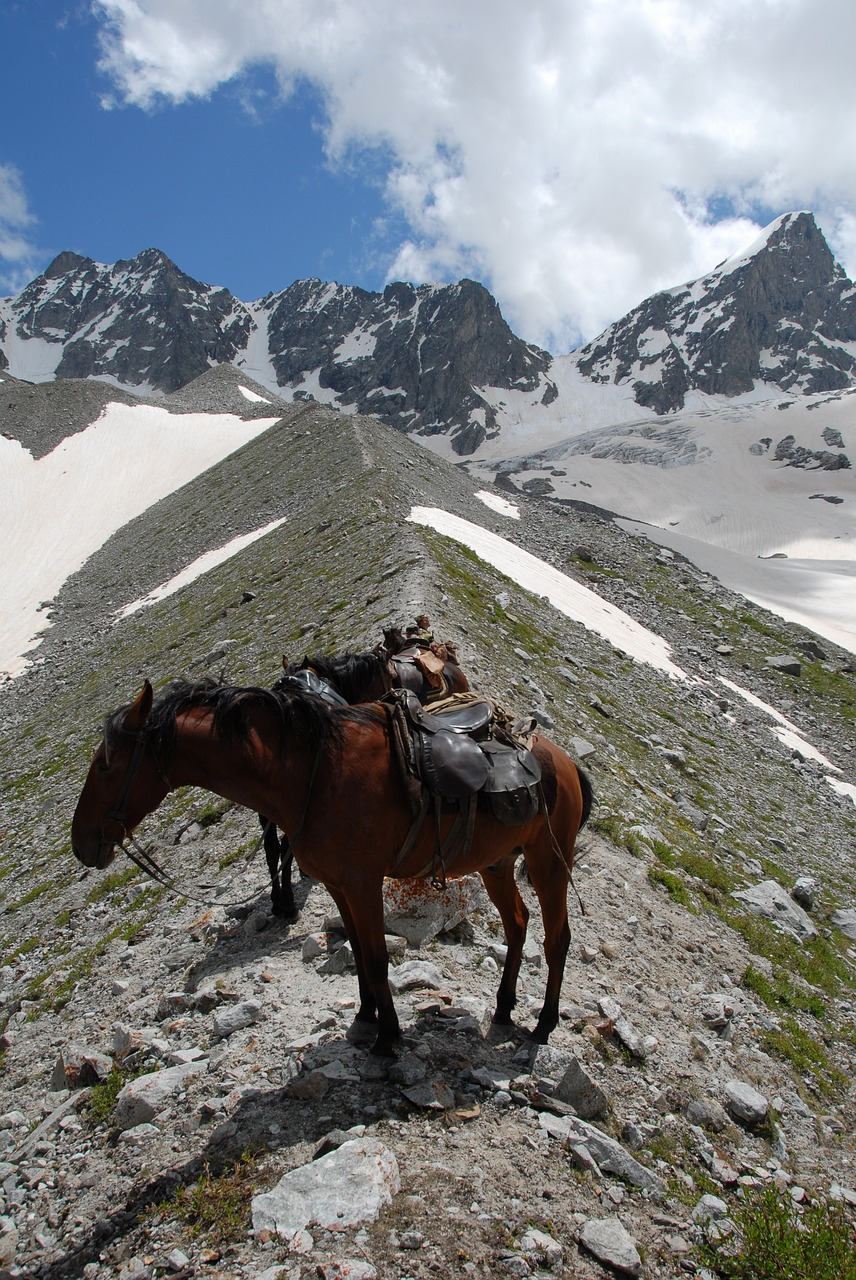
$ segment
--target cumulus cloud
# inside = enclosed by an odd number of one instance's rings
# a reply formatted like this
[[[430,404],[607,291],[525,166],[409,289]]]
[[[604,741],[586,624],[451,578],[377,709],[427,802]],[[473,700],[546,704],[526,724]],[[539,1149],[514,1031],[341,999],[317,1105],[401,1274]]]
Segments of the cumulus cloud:
[[[35,274],[38,251],[31,241],[29,233],[36,220],[29,210],[28,203],[20,173],[13,166],[0,164],[0,291],[10,295],[18,292]]]
[[[856,174],[846,142],[856,125],[856,83],[850,63],[856,36],[856,7],[848,0],[565,0],[434,0],[427,6],[384,0],[95,0],[103,21],[101,66],[111,77],[117,100],[147,109],[206,95],[260,63],[274,68],[285,100],[300,81],[312,83],[324,103],[323,140],[330,164],[355,164],[368,148],[383,159],[389,212],[407,223],[408,235],[389,252],[388,278],[448,280],[471,274],[491,287],[515,331],[559,351],[593,335],[653,291],[699,275],[755,238],[761,225],[779,212],[810,207],[851,275],[856,267]]]

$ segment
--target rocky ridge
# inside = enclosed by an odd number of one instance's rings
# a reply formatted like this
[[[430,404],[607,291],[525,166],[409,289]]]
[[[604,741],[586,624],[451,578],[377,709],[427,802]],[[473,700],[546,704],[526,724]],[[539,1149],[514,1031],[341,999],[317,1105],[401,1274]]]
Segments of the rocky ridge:
[[[804,212],[780,217],[765,233],[764,240],[741,257],[727,261],[699,280],[653,295],[577,353],[580,371],[595,381],[632,384],[637,404],[663,414],[681,409],[690,390],[731,397],[751,391],[758,380],[783,392],[827,392],[852,386],[856,360],[856,290],[831,253],[811,214]]]
[[[741,1189],[774,1182],[798,1200],[854,1196],[853,949],[842,926],[855,900],[853,804],[824,781],[827,770],[772,736],[769,718],[721,684],[722,675],[778,708],[852,781],[853,669],[847,655],[753,608],[683,561],[621,531],[601,512],[515,497],[522,519],[512,522],[480,503],[469,477],[368,417],[344,417],[312,404],[283,406],[278,425],[116,534],[53,601],[53,625],[28,672],[0,689],[2,749],[13,779],[3,800],[0,1112],[0,1267],[32,1277],[276,1276],[601,1275],[611,1272],[673,1278],[692,1271],[699,1218],[727,1220]],[[244,862],[258,838],[255,817],[197,792],[177,794],[143,825],[181,885],[221,881],[220,903],[249,896],[240,908],[169,897],[131,867],[106,875],[80,870],[68,851],[68,824],[102,714],[134,694],[142,680],[221,673],[240,683],[271,683],[281,654],[369,645],[390,620],[403,621],[422,604],[439,632],[455,637],[474,682],[516,712],[531,712],[589,771],[599,803],[579,849],[576,881],[587,915],[576,908],[560,1028],[535,1056],[522,1035],[491,1036],[488,1026],[503,951],[498,919],[482,896],[468,898],[466,918],[443,913],[440,933],[390,939],[405,1041],[391,1071],[345,1039],[357,986],[330,903],[320,886],[300,882],[301,918],[287,927],[269,917],[260,861]],[[406,522],[413,503],[443,506],[541,555],[667,638],[690,680],[676,683],[637,663],[444,538]],[[253,1203],[292,1176],[309,1181],[311,1159],[332,1153],[361,1179],[376,1171],[390,1194],[375,1216],[341,1227],[354,1205],[299,1199],[291,1181],[279,1194],[307,1206],[305,1221],[279,1234]],[[204,549],[283,514],[282,528],[173,596],[116,624],[114,609],[165,581]],[[732,896],[774,881],[787,895],[803,877],[813,935],[800,942]],[[530,1026],[543,994],[539,913],[524,882],[532,913],[518,1014]],[[196,1211],[242,1186],[248,1216],[197,1224]],[[183,403],[212,403],[209,374]]]
[[[389,284],[382,294],[313,280],[300,281],[255,303],[245,304],[223,288],[208,287],[183,273],[161,251],[149,249],[130,260],[105,265],[66,251],[15,298],[0,302],[0,369],[8,369],[12,338],[21,351],[41,343],[57,349],[53,362],[40,353],[45,375],[58,379],[105,379],[144,393],[173,393],[218,365],[234,365],[257,377],[255,348],[261,345],[264,376],[288,398],[329,400],[354,412],[378,414],[400,430],[428,434],[450,430],[456,452],[471,453],[495,428],[495,407],[484,387],[536,391],[551,360],[548,354],[518,339],[508,328],[492,295],[470,279],[448,286]],[[546,382],[543,396],[556,395]]]
[[[456,456],[470,457],[525,411],[527,422],[553,429],[556,418],[567,420],[569,433],[580,411],[578,377],[603,387],[605,404],[615,403],[618,420],[627,417],[623,399],[610,401],[608,387],[631,386],[636,403],[651,418],[680,410],[693,391],[727,401],[759,387],[794,396],[842,391],[856,386],[856,293],[809,212],[784,215],[742,257],[732,258],[698,280],[653,295],[580,350],[557,358],[513,335],[489,291],[471,279],[444,286],[395,282],[379,293],[315,279],[297,281],[252,303],[192,279],[155,248],[115,264],[101,264],[66,251],[15,298],[0,300],[0,367],[33,379],[105,379],[148,394],[173,393],[217,365],[234,365],[286,400],[317,400],[351,412],[377,416],[399,431],[428,437],[446,435]]]

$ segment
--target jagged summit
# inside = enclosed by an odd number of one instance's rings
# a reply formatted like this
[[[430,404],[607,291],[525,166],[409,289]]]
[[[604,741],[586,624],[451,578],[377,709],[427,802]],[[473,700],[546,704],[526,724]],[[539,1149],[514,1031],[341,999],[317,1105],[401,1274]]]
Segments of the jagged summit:
[[[566,421],[571,431],[583,412],[603,425],[613,400],[605,393],[603,414],[593,411],[592,386],[628,387],[637,405],[661,415],[680,409],[691,391],[732,398],[764,385],[794,396],[856,387],[856,290],[830,251],[811,213],[802,211],[776,218],[753,244],[696,280],[655,294],[578,352],[558,359],[513,335],[488,289],[468,278],[451,285],[391,283],[381,292],[310,278],[248,303],[186,275],[156,247],[109,266],[66,250],[16,298],[0,300],[0,367],[27,381],[96,377],[144,394],[176,392],[214,366],[233,365],[283,400],[316,400],[341,410],[375,415],[398,430],[432,439],[441,450],[465,457],[502,444],[507,428],[532,432]],[[620,392],[625,420],[627,394]]]
[[[150,248],[131,259],[108,265],[65,251],[16,298],[0,302],[0,366],[29,381],[97,377],[144,393],[175,392],[217,365],[234,365],[283,399],[318,400],[350,411],[375,414],[400,430],[428,434],[450,432],[457,453],[469,453],[497,430],[494,389],[536,390],[550,362],[549,354],[521,341],[510,331],[491,293],[472,279],[446,286],[391,283],[380,293],[314,279],[301,280],[250,305],[186,275],[159,249]]]
[[[690,390],[733,397],[751,390],[759,380],[788,392],[805,393],[840,390],[854,383],[856,355],[847,345],[856,340],[856,290],[831,253],[811,213],[799,212],[776,219],[750,248],[720,264],[713,272],[685,285],[652,296],[577,354],[580,371],[597,383],[632,383],[637,403],[663,413],[681,408]]]

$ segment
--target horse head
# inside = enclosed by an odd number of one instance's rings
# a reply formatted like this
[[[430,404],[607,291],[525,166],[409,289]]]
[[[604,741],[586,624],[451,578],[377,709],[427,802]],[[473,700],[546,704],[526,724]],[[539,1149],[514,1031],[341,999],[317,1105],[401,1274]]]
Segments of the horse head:
[[[74,814],[71,831],[73,852],[82,865],[103,869],[114,860],[117,843],[121,843],[141,820],[158,805],[170,788],[147,744],[147,727],[153,701],[153,689],[147,679],[136,699],[126,708],[121,709],[108,719],[102,740],[96,750]]]

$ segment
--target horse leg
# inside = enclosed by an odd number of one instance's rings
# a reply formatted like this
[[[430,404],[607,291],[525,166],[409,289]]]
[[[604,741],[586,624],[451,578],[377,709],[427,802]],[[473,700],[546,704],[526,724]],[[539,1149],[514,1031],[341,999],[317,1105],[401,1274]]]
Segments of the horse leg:
[[[276,825],[260,814],[259,819],[264,832],[263,842],[268,869],[271,881],[271,904],[273,915],[292,922],[298,916],[291,880],[292,856],[287,836],[278,837]]]
[[[528,910],[521,897],[514,878],[514,858],[510,856],[498,863],[482,869],[480,873],[488,895],[500,914],[505,934],[507,946],[506,958],[497,995],[497,1001],[493,1021],[496,1025],[510,1025],[512,1021],[511,1013],[516,1003],[516,990],[529,916]]]
[[[362,1041],[368,1038],[368,1029],[375,1036],[377,1023],[377,1007],[373,992],[367,981],[360,943],[348,900],[342,893],[328,886],[328,891],[336,904],[352,949],[357,970],[360,1004],[354,1019],[354,1026],[348,1037],[355,1041]]]
[[[383,895],[380,883],[370,881],[341,891],[341,897],[334,895],[341,911],[344,905],[343,920],[348,928],[348,919],[353,933],[349,933],[357,962],[360,982],[361,1008],[356,1020],[363,1022],[368,1020],[369,1009],[377,1019],[377,1036],[371,1051],[374,1055],[394,1057],[394,1047],[400,1035],[400,1026],[388,980],[388,957],[384,929]]]
[[[544,950],[548,973],[544,1001],[532,1038],[537,1043],[546,1043],[559,1021],[559,1001],[565,966],[571,938],[567,906],[567,888],[570,876],[568,868],[572,865],[573,847],[563,857],[567,858],[567,867],[558,852],[545,825],[539,844],[526,849],[531,882],[541,907],[544,930]]]

